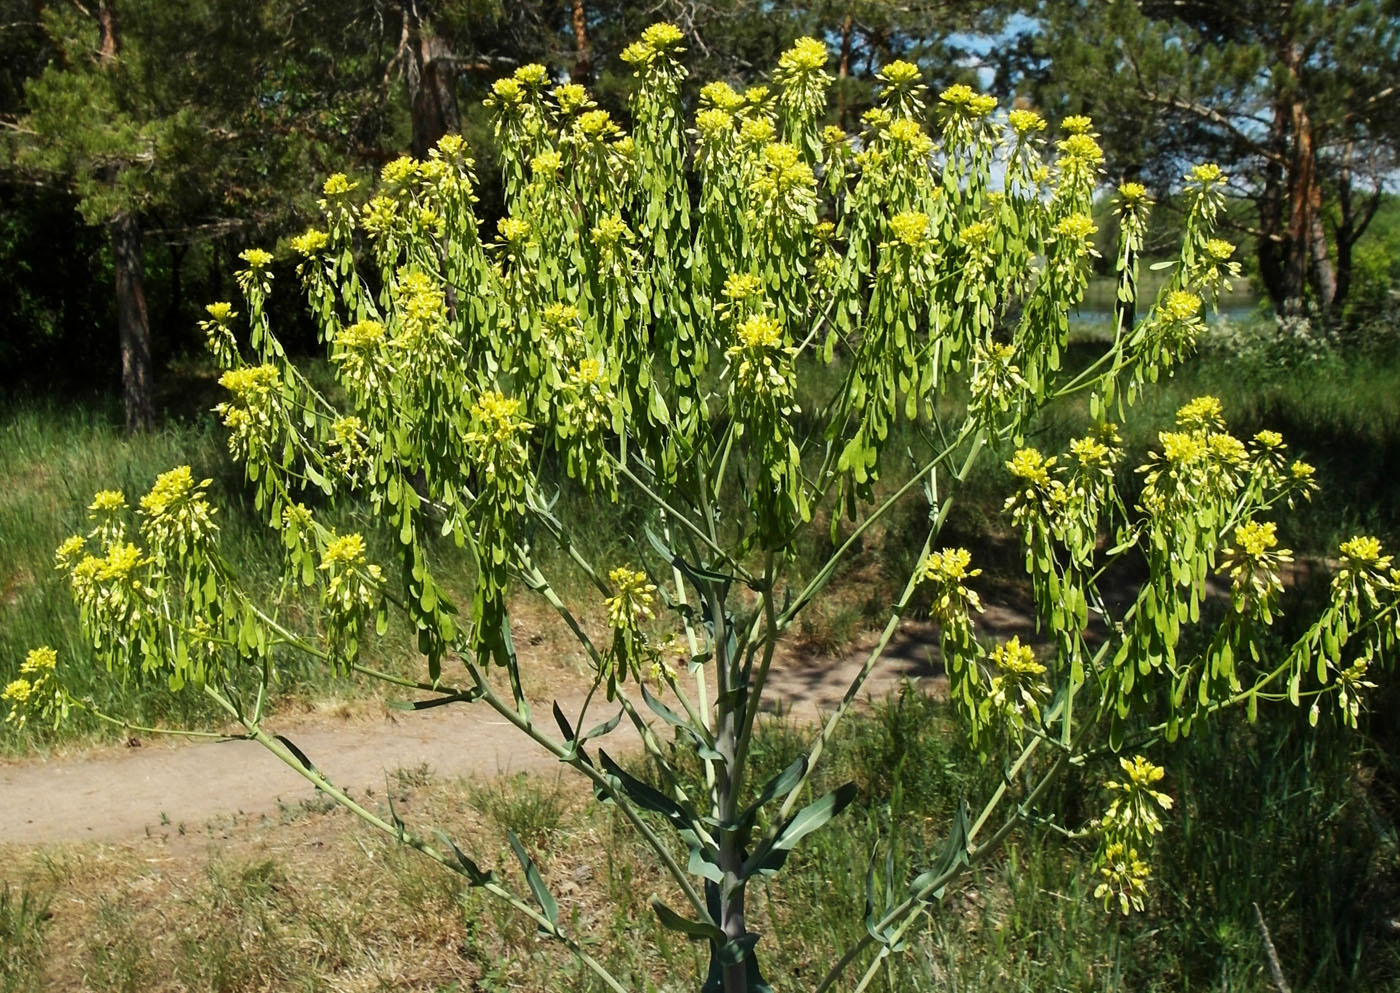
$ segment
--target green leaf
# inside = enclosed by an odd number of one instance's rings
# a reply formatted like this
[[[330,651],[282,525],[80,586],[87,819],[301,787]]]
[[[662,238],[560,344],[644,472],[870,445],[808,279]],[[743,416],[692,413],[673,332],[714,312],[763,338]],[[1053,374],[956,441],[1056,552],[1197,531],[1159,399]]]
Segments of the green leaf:
[[[650,902],[652,908],[663,927],[686,935],[694,940],[707,940],[723,945],[727,939],[725,933],[712,923],[690,920],[672,910],[657,898],[653,897]]]
[[[548,922],[557,929],[558,911],[558,904],[545,886],[536,864],[526,851],[514,832],[506,828],[507,839],[521,864],[525,873],[527,883]]]

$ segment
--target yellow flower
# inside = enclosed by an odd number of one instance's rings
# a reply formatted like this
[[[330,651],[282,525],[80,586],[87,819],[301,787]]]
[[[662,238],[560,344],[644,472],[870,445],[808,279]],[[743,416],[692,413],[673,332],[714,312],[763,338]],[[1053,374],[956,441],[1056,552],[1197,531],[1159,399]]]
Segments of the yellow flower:
[[[759,294],[762,290],[762,284],[758,276],[748,273],[734,273],[726,277],[722,293],[727,299],[736,300],[742,300]]]
[[[680,29],[673,24],[666,22],[659,22],[651,25],[643,31],[641,39],[643,43],[657,51],[678,46],[684,37]]]
[[[295,252],[307,258],[312,258],[324,250],[329,243],[329,236],[326,232],[315,229],[311,229],[291,239],[290,245]],[[209,310],[213,317],[212,304]],[[215,316],[215,320],[222,321],[219,317]]]
[[[1013,636],[1010,640],[996,645],[991,655],[991,661],[1003,670],[1018,676],[1038,676],[1046,673],[1046,667],[1035,661],[1032,649],[1027,645],[1023,645],[1018,636]]]
[[[1198,315],[1201,307],[1201,298],[1196,294],[1183,290],[1176,290],[1169,293],[1162,307],[1162,311],[1168,320],[1177,323],[1183,323],[1194,320]]]
[[[9,683],[0,695],[0,699],[8,701],[14,706],[23,705],[29,698],[33,689],[32,683],[28,679],[20,678]]]
[[[1341,555],[1356,564],[1371,566],[1375,568],[1385,568],[1390,562],[1390,556],[1382,556],[1382,546],[1378,539],[1372,536],[1356,536],[1340,544],[1340,550]]]
[[[1187,177],[1190,181],[1204,185],[1224,180],[1224,175],[1219,166],[1213,163],[1207,163],[1194,166],[1190,170]]]
[[[596,246],[606,251],[613,250],[631,240],[631,231],[619,215],[611,215],[601,219],[591,230],[591,239]]]
[[[333,533],[322,556],[320,569],[330,569],[339,564],[344,564],[352,567],[363,564],[365,560],[365,544],[361,535],[357,533],[338,536]]]
[[[1066,216],[1055,225],[1054,232],[1056,236],[1067,240],[1081,242],[1086,241],[1096,233],[1098,229],[1089,216],[1081,213],[1076,213]]]
[[[1235,544],[1249,558],[1258,559],[1277,545],[1276,526],[1275,522],[1261,522],[1250,520],[1240,525],[1235,531]]]
[[[323,185],[323,194],[327,197],[343,197],[354,191],[359,184],[352,181],[343,173],[334,173],[328,177]]]
[[[215,302],[206,306],[206,312],[210,315],[211,319],[220,324],[226,324],[232,317],[237,316],[233,310],[231,304],[227,302]]]
[[[766,314],[754,314],[745,319],[737,328],[736,333],[743,347],[750,348],[778,348],[782,341],[781,325],[775,318]]]
[[[255,248],[245,250],[239,254],[239,258],[245,261],[251,270],[258,271],[269,265],[273,260],[273,256],[265,250]]]
[[[498,231],[502,239],[506,244],[513,245],[525,240],[531,233],[530,223],[522,219],[513,217],[504,217],[499,220],[497,225]]]
[[[911,211],[897,214],[890,219],[891,232],[898,243],[913,248],[921,247],[926,243],[929,220],[927,213]]]
[[[602,140],[617,134],[620,130],[606,110],[597,109],[585,112],[578,117],[574,126],[577,132],[592,140]]]
[[[772,122],[765,117],[745,118],[740,128],[740,138],[745,144],[757,146],[766,146],[772,143],[776,135],[776,130]]]
[[[1176,414],[1176,423],[1182,427],[1202,429],[1218,427],[1223,424],[1223,408],[1219,398],[1209,395],[1203,395],[1193,399],[1179,409]]]
[[[366,349],[371,348],[383,341],[386,335],[386,330],[383,324],[377,321],[369,320],[364,320],[342,329],[335,337],[335,342],[342,347],[353,349]]]
[[[145,564],[148,560],[142,557],[140,549],[135,544],[118,542],[110,548],[105,559],[99,561],[97,578],[102,581],[127,579],[134,570]]]
[[[524,98],[524,92],[519,81],[508,77],[503,77],[494,82],[492,88],[493,97],[498,104],[505,105],[519,104]]]
[[[990,236],[992,229],[988,223],[983,221],[977,221],[965,227],[959,232],[958,239],[961,244],[970,248],[978,248],[984,245]]]
[[[52,671],[56,668],[57,660],[57,651],[51,647],[43,646],[29,651],[21,665],[20,670],[21,675],[43,675]]]
[[[548,81],[548,73],[544,66],[537,63],[530,63],[519,67],[513,72],[513,78],[518,82],[528,87],[541,87]]]
[[[1048,485],[1050,481],[1050,470],[1055,462],[1055,457],[1045,458],[1038,450],[1031,448],[1022,448],[1016,452],[1011,460],[1006,463],[1013,476],[1025,480],[1032,485],[1039,487]]]
[[[821,70],[826,64],[828,57],[827,49],[823,43],[813,37],[803,37],[798,39],[791,48],[779,56],[779,69],[789,73],[808,74]]]
[[[1066,138],[1059,142],[1057,146],[1066,159],[1089,164],[1096,164],[1102,161],[1104,157],[1101,147],[1088,133],[1072,133]]]
[[[562,113],[569,114],[592,107],[593,103],[585,87],[576,83],[557,85],[552,92],[555,101]]]
[[[117,512],[126,506],[124,495],[120,490],[102,490],[95,494],[93,499],[88,508],[90,517],[94,517],[101,512],[109,514]]]
[[[380,175],[382,184],[391,187],[398,187],[406,185],[416,178],[418,170],[418,163],[413,159],[407,156],[401,156],[383,165]]]
[[[977,93],[965,84],[954,84],[940,93],[940,101],[956,111],[977,119],[986,116],[996,107],[995,97]]]
[[[744,97],[733,89],[731,85],[723,81],[715,81],[705,85],[700,92],[700,107],[723,110],[732,113],[742,107],[744,103]]]
[[[981,575],[982,569],[969,569],[971,558],[970,552],[965,548],[949,548],[930,553],[923,570],[923,579],[930,581],[957,581]]]
[[[1061,126],[1063,131],[1071,135],[1088,135],[1093,123],[1089,117],[1082,115],[1071,115],[1064,119]]]
[[[1209,239],[1205,244],[1206,253],[1217,263],[1228,261],[1234,253],[1237,246],[1223,239]]]
[[[635,629],[640,620],[653,617],[652,607],[657,587],[648,582],[646,574],[623,565],[610,571],[609,580],[617,589],[616,595],[605,598],[604,603],[608,613],[609,625],[615,630]]]
[[[1031,110],[1018,108],[1010,111],[1008,115],[1008,121],[1014,133],[1020,137],[1045,130],[1047,126],[1046,122],[1039,114]]]
[[[1079,463],[1086,468],[1107,468],[1111,466],[1114,460],[1113,451],[1106,445],[1091,436],[1088,436],[1070,441],[1070,452]]]
[[[878,78],[883,82],[894,85],[903,85],[917,81],[921,79],[921,72],[917,66],[907,61],[897,60],[886,64],[877,74]]]
[[[1193,462],[1204,456],[1207,450],[1207,442],[1198,434],[1182,432],[1159,432],[1159,440],[1162,446],[1162,456],[1166,461],[1179,465]]]
[[[1268,449],[1273,449],[1281,447],[1284,442],[1283,436],[1278,432],[1265,429],[1256,433],[1253,440],[1262,447]]]
[[[1222,432],[1209,435],[1207,441],[1208,450],[1218,461],[1233,465],[1239,465],[1248,460],[1248,455],[1244,445],[1232,435]]]
[[[1142,184],[1134,182],[1128,182],[1119,186],[1118,193],[1126,204],[1135,205],[1148,203],[1147,190]]]
[[[191,493],[195,488],[190,466],[186,465],[171,470],[159,475],[151,491],[142,497],[139,502],[143,512],[151,517],[159,517]]]
[[[56,567],[60,569],[67,568],[73,563],[84,550],[86,546],[86,539],[81,535],[72,535],[63,541],[55,552]]]

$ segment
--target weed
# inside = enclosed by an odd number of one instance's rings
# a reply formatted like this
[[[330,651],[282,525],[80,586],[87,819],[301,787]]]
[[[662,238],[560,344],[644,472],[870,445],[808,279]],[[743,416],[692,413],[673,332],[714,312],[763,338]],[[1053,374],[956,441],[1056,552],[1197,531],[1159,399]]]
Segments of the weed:
[[[41,975],[49,919],[49,896],[40,896],[24,885],[15,890],[7,883],[0,886],[0,993],[27,993],[41,989]]]

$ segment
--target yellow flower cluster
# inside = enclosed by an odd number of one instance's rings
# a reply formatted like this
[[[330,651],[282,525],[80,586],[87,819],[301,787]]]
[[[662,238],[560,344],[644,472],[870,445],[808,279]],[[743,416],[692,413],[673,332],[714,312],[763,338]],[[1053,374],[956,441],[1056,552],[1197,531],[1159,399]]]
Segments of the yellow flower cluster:
[[[103,490],[96,493],[88,508],[89,514],[89,519],[96,519],[101,515],[111,515],[126,507],[125,495],[119,490]]]
[[[895,60],[882,67],[877,74],[877,78],[890,85],[903,86],[920,80],[922,75],[917,65],[904,60]]]
[[[1166,319],[1175,323],[1184,323],[1192,321],[1198,317],[1202,303],[1201,298],[1192,292],[1184,290],[1175,290],[1168,294],[1162,308],[1162,312]]]
[[[812,74],[823,69],[829,56],[826,46],[820,41],[811,37],[800,37],[793,46],[779,56],[778,67],[780,72],[787,75]]]
[[[652,618],[657,587],[649,582],[644,572],[634,570],[627,566],[621,566],[610,571],[609,580],[617,590],[616,595],[604,599],[610,627],[617,631],[634,630],[642,620]]]
[[[216,302],[206,306],[206,311],[210,316],[213,321],[219,324],[225,324],[234,317],[237,316],[233,309],[231,304],[227,302]]]
[[[632,233],[627,225],[619,215],[613,214],[600,219],[598,223],[591,229],[590,236],[595,246],[605,252],[612,252],[632,240]]]
[[[682,51],[680,44],[684,37],[680,29],[671,23],[661,22],[653,24],[644,30],[640,40],[627,46],[620,56],[623,61],[643,67],[649,66],[659,58],[673,58]]]
[[[511,246],[515,246],[526,240],[532,231],[529,222],[523,219],[514,217],[503,217],[498,221],[497,229],[503,243]]]
[[[1050,471],[1055,462],[1055,457],[1046,458],[1035,448],[1023,448],[1018,450],[1006,464],[1013,476],[1024,480],[1032,486],[1038,488],[1048,486],[1051,480]]]
[[[326,249],[329,243],[329,236],[326,232],[313,228],[291,239],[290,246],[294,251],[308,259],[317,256]]]
[[[1084,243],[1096,233],[1098,229],[1089,216],[1081,213],[1073,213],[1058,221],[1053,230],[1056,237],[1080,244]]]
[[[1116,459],[1113,450],[1094,437],[1087,436],[1071,441],[1069,446],[1071,454],[1081,466],[1087,469],[1101,469],[1110,468]]]
[[[778,348],[782,343],[782,329],[778,320],[767,314],[753,314],[740,323],[736,329],[736,334],[742,347],[747,349]]]
[[[1178,425],[1188,429],[1197,430],[1218,429],[1224,427],[1224,415],[1221,401],[1217,397],[1210,395],[1203,395],[1194,398],[1178,409],[1175,420]]]
[[[323,195],[329,198],[339,198],[346,197],[357,188],[358,183],[351,181],[344,173],[334,173],[329,176],[324,183],[322,189]]]
[[[355,567],[364,564],[366,548],[362,535],[353,532],[342,536],[333,533],[323,553],[320,569],[329,570],[341,565]]]
[[[706,109],[716,109],[732,113],[737,111],[745,105],[744,97],[725,81],[715,81],[705,85],[700,92],[700,107]]]
[[[1022,644],[1018,636],[1014,636],[1009,640],[999,644],[994,648],[991,657],[991,662],[1005,672],[1019,676],[1038,676],[1046,673],[1046,667],[1035,660],[1034,654],[1030,646]]]
[[[1023,137],[1046,130],[1047,123],[1041,115],[1029,109],[1016,108],[1010,111],[1008,115],[1008,122],[1014,133],[1019,137]]]
[[[251,366],[225,372],[219,379],[219,385],[232,393],[243,402],[251,403],[266,397],[280,383],[280,376],[276,367],[268,364]]]
[[[335,335],[335,343],[343,348],[359,350],[371,349],[383,342],[386,336],[386,330],[382,322],[371,320],[363,320],[342,329]]]
[[[1357,565],[1367,566],[1374,569],[1383,569],[1389,565],[1391,557],[1382,555],[1382,546],[1379,540],[1373,536],[1356,536],[1340,544],[1339,550],[1342,556]]]
[[[1071,115],[1064,119],[1061,126],[1064,132],[1071,135],[1086,135],[1090,133],[1092,126],[1092,120],[1088,116],[1080,115]]]
[[[722,291],[724,298],[735,301],[741,301],[760,294],[762,290],[762,284],[758,277],[750,273],[734,273],[727,276]]]
[[[1236,546],[1243,554],[1254,559],[1258,559],[1277,546],[1277,528],[1275,522],[1261,522],[1250,520],[1236,528],[1235,539]]]
[[[1131,848],[1120,842],[1115,842],[1107,846],[1099,871],[1102,879],[1094,891],[1095,898],[1103,900],[1105,911],[1116,901],[1125,917],[1133,910],[1142,911],[1151,873],[1146,863],[1140,859],[1136,848]]]
[[[252,248],[240,252],[238,257],[248,264],[250,270],[257,271],[264,269],[273,262],[273,256],[268,252],[262,249]]]
[[[908,211],[897,214],[890,219],[890,228],[896,242],[910,248],[920,248],[926,246],[928,242],[929,217],[926,213],[919,211]]]
[[[594,102],[583,85],[575,83],[557,85],[552,92],[553,98],[561,114],[568,115],[592,109]]]
[[[954,112],[976,119],[986,117],[996,108],[996,99],[989,94],[979,94],[966,84],[955,84],[942,91],[939,96],[940,101]]]
[[[1092,136],[1086,133],[1071,133],[1069,136],[1057,143],[1057,147],[1064,157],[1074,163],[1089,165],[1096,165],[1103,161],[1104,155],[1102,149]]]

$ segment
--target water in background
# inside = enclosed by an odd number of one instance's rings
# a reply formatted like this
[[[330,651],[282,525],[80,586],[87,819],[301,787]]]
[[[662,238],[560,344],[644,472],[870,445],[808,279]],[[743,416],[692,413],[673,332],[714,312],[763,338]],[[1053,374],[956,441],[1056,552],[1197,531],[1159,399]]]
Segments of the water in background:
[[[1113,277],[1095,277],[1090,280],[1083,301],[1071,317],[1073,337],[1079,340],[1107,340],[1112,338],[1117,284]],[[1232,292],[1220,294],[1217,310],[1207,309],[1205,316],[1208,324],[1223,320],[1242,323],[1260,315],[1260,299],[1244,279],[1235,280]],[[1137,318],[1141,320],[1170,276],[1168,271],[1141,271],[1139,279]]]

